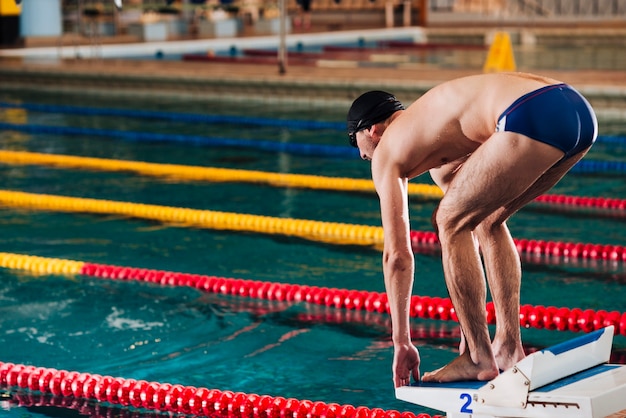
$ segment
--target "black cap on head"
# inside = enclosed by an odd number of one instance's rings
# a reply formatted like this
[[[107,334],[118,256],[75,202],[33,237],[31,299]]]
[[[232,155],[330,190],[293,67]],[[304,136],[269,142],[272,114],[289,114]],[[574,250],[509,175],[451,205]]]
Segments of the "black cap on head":
[[[347,114],[347,129],[351,145],[356,147],[356,132],[368,128],[377,123],[382,122],[398,110],[403,110],[404,106],[392,94],[382,91],[370,91],[361,95],[354,101]]]

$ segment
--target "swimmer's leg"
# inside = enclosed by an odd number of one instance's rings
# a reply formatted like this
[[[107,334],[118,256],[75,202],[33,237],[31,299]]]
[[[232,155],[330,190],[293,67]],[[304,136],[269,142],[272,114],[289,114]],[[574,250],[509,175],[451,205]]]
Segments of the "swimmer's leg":
[[[519,310],[521,275],[521,267],[518,253],[505,222],[510,216],[537,197],[549,190],[586,154],[587,149],[549,169],[523,194],[482,222],[475,231],[479,240],[487,277],[494,304],[497,320],[496,331],[492,345],[493,352],[499,368],[505,370],[511,367],[525,356],[522,345],[519,320]]]
[[[439,205],[436,218],[442,250],[442,259],[446,283],[466,340],[467,348],[465,352],[443,368],[433,373],[424,374],[423,381],[489,380],[498,375],[498,367],[492,348],[484,310],[486,298],[486,282],[479,251],[475,244],[473,232],[483,221],[524,194],[545,172],[562,158],[563,152],[551,146],[538,142],[519,134],[508,132],[498,132],[478,148],[459,169],[456,173]],[[501,276],[508,277],[508,272]]]
[[[520,292],[522,272],[519,255],[513,240],[505,223],[503,222],[493,224],[490,217],[479,225],[475,231],[479,240],[488,283],[494,305],[497,320],[495,335],[492,344],[492,350],[499,369],[506,370],[525,357],[522,344],[519,319],[520,315]]]

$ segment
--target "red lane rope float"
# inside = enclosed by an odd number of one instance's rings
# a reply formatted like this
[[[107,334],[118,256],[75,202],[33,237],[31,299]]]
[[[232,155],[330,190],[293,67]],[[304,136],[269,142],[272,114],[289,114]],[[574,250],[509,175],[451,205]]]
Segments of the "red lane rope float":
[[[45,394],[83,399],[93,399],[100,402],[142,409],[208,416],[271,418],[289,417],[298,418],[320,417],[331,418],[431,418],[426,414],[417,414],[377,408],[357,407],[333,403],[327,404],[323,402],[245,393],[154,382],[84,373],[18,364],[0,362],[0,385],[25,389]]]
[[[112,214],[188,226],[212,229],[287,235],[320,242],[343,244],[379,246],[383,244],[383,227],[275,217],[144,204],[97,199],[81,198],[0,190],[0,205],[38,210],[58,211],[75,213]],[[618,261],[626,261],[626,249],[620,245],[611,245],[555,242],[539,240],[515,240],[518,251],[572,258],[585,258]],[[435,232],[412,231],[410,235],[413,251],[431,250],[440,244]]]
[[[585,197],[562,195],[541,195],[534,200],[535,202],[565,205],[593,208],[616,210],[622,211],[626,210],[626,200],[622,199],[598,197]]]
[[[109,418],[113,417],[120,418],[165,418],[172,415],[168,413],[157,411],[150,412],[143,410],[139,412],[128,409],[123,409],[118,406],[112,406],[100,404],[92,400],[82,399],[77,399],[72,396],[68,397],[57,396],[49,394],[41,394],[22,391],[5,395],[6,400],[0,398],[11,405],[15,405],[32,409],[45,407],[74,410],[81,416],[87,416],[93,418]],[[55,416],[53,413],[48,416]]]
[[[574,259],[606,260],[609,261],[622,262],[626,261],[626,247],[619,245],[565,242],[540,240],[518,239],[514,238],[514,242],[519,253],[524,253],[557,257],[564,257]],[[437,250],[440,244],[437,236],[435,232],[411,231],[410,236],[413,250],[417,252],[421,250]]]
[[[278,301],[304,302],[331,307],[383,313],[389,313],[388,299],[386,293],[365,291],[239,279],[101,264],[6,253],[0,253],[0,267],[32,271],[41,274],[79,274],[92,277],[120,280],[133,280],[171,286],[185,286],[211,293]],[[522,305],[520,312],[520,325],[527,328],[532,328],[579,332],[590,332],[611,325],[615,325],[615,333],[626,336],[626,314],[615,311],[597,310],[547,306]],[[459,321],[449,298],[421,296],[414,295],[411,299],[411,316],[420,318]],[[489,324],[495,324],[495,311],[492,301],[486,304],[486,315]]]

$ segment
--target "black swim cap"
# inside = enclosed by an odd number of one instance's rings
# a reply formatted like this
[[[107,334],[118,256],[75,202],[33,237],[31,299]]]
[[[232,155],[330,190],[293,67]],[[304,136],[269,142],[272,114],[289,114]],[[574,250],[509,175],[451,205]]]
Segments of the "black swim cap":
[[[347,115],[347,129],[350,140],[350,145],[357,147],[355,134],[359,131],[367,128],[386,119],[398,110],[404,110],[404,106],[392,94],[382,91],[370,91],[363,94],[354,101]]]

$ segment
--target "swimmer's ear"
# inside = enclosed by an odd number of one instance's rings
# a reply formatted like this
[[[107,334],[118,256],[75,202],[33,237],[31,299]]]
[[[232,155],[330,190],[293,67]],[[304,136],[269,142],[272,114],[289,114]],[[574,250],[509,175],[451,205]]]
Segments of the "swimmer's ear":
[[[373,125],[367,130],[369,135],[373,138],[377,140],[381,138],[384,131],[384,125],[380,123]]]

